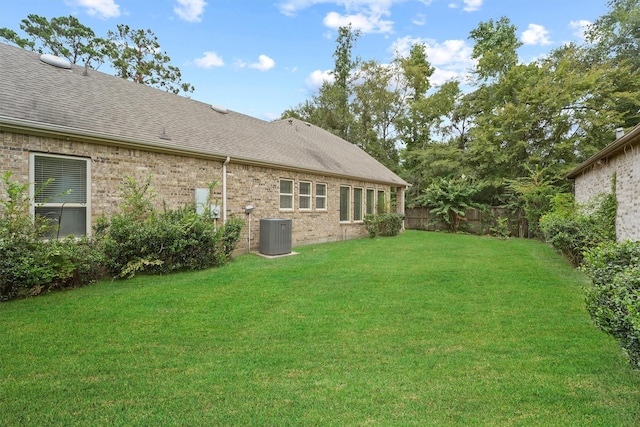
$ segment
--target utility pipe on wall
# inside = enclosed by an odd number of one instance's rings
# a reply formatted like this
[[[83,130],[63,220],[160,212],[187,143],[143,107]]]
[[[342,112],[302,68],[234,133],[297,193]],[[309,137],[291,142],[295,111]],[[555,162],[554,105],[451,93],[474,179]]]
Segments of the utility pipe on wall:
[[[223,180],[223,187],[222,192],[223,192],[222,196],[223,200],[223,224],[226,224],[227,218],[227,166],[230,161],[230,157],[228,155],[225,161],[224,161],[222,170]]]

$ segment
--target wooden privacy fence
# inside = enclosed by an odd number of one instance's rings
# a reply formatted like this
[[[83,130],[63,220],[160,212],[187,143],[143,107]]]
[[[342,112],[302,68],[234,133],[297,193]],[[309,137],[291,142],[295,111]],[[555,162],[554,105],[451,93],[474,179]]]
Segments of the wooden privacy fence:
[[[527,224],[523,217],[516,217],[510,213],[507,209],[499,207],[492,207],[485,211],[478,209],[470,209],[466,211],[464,219],[460,223],[459,231],[475,234],[491,234],[490,227],[496,227],[498,218],[507,217],[511,236],[523,237],[527,237]],[[405,209],[405,228],[412,229],[434,231],[443,231],[448,230],[447,224],[430,214],[429,209],[424,207],[417,207]]]

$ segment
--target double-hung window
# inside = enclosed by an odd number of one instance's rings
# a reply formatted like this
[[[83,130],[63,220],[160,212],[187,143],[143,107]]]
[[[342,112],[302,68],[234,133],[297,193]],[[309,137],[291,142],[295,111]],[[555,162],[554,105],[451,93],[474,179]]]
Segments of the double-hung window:
[[[340,189],[340,211],[339,209],[340,222],[350,222],[350,206],[351,208],[350,198],[351,188],[347,186],[341,186]]]
[[[30,189],[33,202],[32,209],[32,214],[47,220],[53,227],[49,237],[78,236],[88,235],[91,225],[90,210],[90,167],[92,163],[87,159],[65,156],[31,153],[30,158],[30,180],[33,184]]]
[[[354,213],[353,217],[354,221],[363,221],[363,188],[353,188],[354,208]]]
[[[316,183],[315,188],[316,192],[315,194],[316,206],[316,210],[327,210],[327,184],[323,183]]]
[[[293,210],[294,184],[294,180],[281,179],[280,182],[279,194],[280,202],[280,210]]]
[[[311,197],[312,186],[311,182],[301,181],[299,184],[299,210],[311,210]]]

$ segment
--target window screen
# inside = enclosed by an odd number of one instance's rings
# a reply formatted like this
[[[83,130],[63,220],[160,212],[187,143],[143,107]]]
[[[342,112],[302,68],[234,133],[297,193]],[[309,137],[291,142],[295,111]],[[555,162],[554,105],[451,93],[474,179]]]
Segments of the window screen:
[[[340,222],[346,222],[350,221],[350,191],[351,191],[350,187],[340,187]]]

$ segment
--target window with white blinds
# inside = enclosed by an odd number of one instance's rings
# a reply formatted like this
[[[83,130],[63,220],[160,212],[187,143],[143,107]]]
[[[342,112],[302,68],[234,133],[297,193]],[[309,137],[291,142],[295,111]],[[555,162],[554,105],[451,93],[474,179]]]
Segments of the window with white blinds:
[[[89,190],[90,186],[90,161],[85,159],[63,156],[39,154],[33,153],[31,157],[30,168],[34,204],[33,209],[33,214],[46,218],[54,227],[51,237],[61,237],[71,235],[87,235],[90,228]]]

